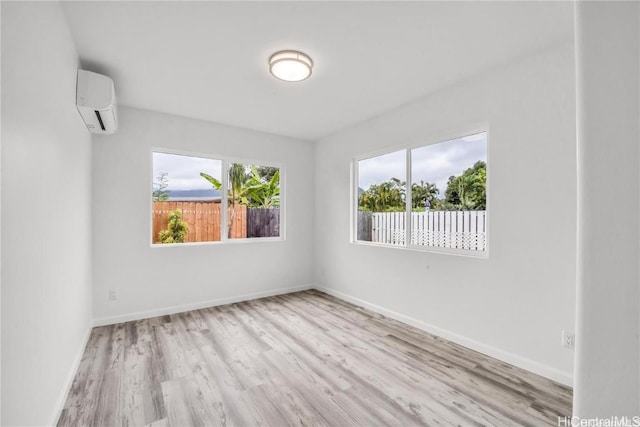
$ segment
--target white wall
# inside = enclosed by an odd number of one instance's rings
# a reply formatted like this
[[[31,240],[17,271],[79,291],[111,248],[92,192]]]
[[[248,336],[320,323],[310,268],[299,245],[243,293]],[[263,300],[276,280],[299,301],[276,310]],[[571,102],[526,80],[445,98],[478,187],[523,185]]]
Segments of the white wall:
[[[78,58],[64,18],[58,3],[2,2],[2,227],[2,425],[47,425],[55,421],[85,344],[91,321],[91,199],[90,195],[91,139],[75,108],[75,83]]]
[[[619,416],[640,416],[640,382],[639,276],[638,267],[640,255],[639,243],[640,97],[640,4],[636,2],[578,2],[576,12],[578,147],[578,196],[579,204],[578,227],[579,232],[577,321],[576,380],[574,399],[574,415],[585,418]],[[616,221],[610,221],[611,206],[616,209]]]
[[[1,370],[2,364],[2,345],[1,334],[0,337],[0,425],[2,422],[2,386],[1,388],[2,380],[2,368]],[[1,258],[2,239],[1,238],[1,225],[0,227],[0,307],[1,309],[2,281]],[[1,216],[2,196],[1,198],[2,190],[2,175],[0,172],[0,225],[1,223]],[[2,138],[0,133],[0,164],[1,166]],[[2,60],[0,54],[0,83],[2,74],[1,69]],[[2,8],[0,4],[0,24],[2,19]],[[0,120],[2,116],[2,110],[1,106],[2,102],[0,102]],[[2,33],[0,30],[0,45],[1,47]],[[0,334],[1,332],[1,321],[2,317],[0,312]],[[1,87],[0,90],[1,93]]]
[[[174,116],[129,108],[120,108],[120,126],[116,135],[95,137],[93,155],[93,258],[94,312],[98,323],[108,323],[118,320],[136,318],[266,294],[298,287],[308,287],[312,282],[311,254],[313,231],[313,145],[307,142]],[[253,241],[245,243],[180,245],[169,247],[150,247],[150,192],[152,176],[151,153],[153,147],[220,156],[277,162],[283,165],[285,172],[286,240],[278,242]],[[117,301],[108,301],[109,288],[117,289]]]
[[[0,425],[2,423],[2,339],[0,334]],[[2,224],[2,173],[0,173],[0,224]],[[2,306],[2,262],[0,262],[0,309]],[[0,225],[0,260],[2,260],[2,228]],[[0,166],[2,163],[2,135],[0,135]],[[2,55],[0,55],[0,82],[2,82]],[[2,332],[2,316],[0,312],[0,333]],[[2,23],[2,7],[0,4],[0,23]],[[2,102],[0,102],[0,118],[2,118]],[[0,47],[2,44],[2,31],[0,31]]]
[[[316,283],[334,293],[376,306],[397,317],[484,352],[563,382],[570,384],[573,366],[573,351],[560,347],[561,330],[574,330],[576,218],[575,102],[573,48],[572,40],[562,44],[433,94],[419,101],[318,142],[316,146]],[[488,146],[489,202],[489,259],[483,259],[353,244],[349,242],[350,162],[353,157],[405,143],[438,136],[444,138],[461,136],[480,123],[488,123],[490,132]]]

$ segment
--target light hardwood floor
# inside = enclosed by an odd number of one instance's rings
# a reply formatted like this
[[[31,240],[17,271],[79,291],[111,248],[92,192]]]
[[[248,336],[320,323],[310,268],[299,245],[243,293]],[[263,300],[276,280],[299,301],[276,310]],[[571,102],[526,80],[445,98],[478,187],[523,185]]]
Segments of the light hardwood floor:
[[[59,426],[252,426],[257,425],[278,427],[291,425],[342,426],[486,425],[491,426],[529,425],[557,425],[558,417],[570,416],[572,389],[317,291],[305,291],[296,293],[102,327],[94,328],[59,422]]]

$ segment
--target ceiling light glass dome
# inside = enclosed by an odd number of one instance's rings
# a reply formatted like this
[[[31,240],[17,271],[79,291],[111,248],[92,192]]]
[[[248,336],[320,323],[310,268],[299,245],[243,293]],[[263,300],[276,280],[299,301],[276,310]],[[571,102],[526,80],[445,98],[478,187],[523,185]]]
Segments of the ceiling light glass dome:
[[[301,81],[306,79],[312,74],[313,62],[309,56],[301,52],[292,50],[285,50],[274,53],[269,59],[269,68],[272,75],[277,78],[284,81],[293,82]]]

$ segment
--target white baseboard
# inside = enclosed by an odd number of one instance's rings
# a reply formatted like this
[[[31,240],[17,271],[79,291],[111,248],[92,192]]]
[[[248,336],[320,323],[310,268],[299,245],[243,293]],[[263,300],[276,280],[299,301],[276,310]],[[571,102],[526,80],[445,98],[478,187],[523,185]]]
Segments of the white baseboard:
[[[47,425],[54,426],[57,424],[65,405],[67,397],[70,391],[83,356],[93,328],[92,325],[88,325],[83,342],[79,349],[77,350],[72,367],[68,373],[56,406],[56,411],[53,416],[51,422]]]
[[[313,286],[316,289],[359,306],[366,308],[383,315],[410,325],[448,340],[473,350],[542,376],[572,388],[573,384],[573,377],[571,373],[564,372],[557,369],[532,360],[483,343],[413,318],[387,309],[333,289],[319,286]]]
[[[187,304],[167,307],[145,311],[94,319],[93,326],[104,326],[123,322],[139,320],[154,317],[173,314],[188,311],[228,304],[266,297],[306,290],[311,289],[313,285],[303,285],[297,287],[283,288],[246,294]]]

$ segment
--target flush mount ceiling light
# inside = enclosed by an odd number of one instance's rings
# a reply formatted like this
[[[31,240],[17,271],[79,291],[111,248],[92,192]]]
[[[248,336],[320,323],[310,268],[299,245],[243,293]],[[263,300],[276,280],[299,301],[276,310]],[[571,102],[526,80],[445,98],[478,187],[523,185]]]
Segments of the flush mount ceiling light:
[[[274,53],[269,59],[269,69],[272,75],[277,78],[284,81],[293,82],[301,81],[306,79],[312,74],[313,62],[309,56],[301,52],[292,50],[284,50]]]

